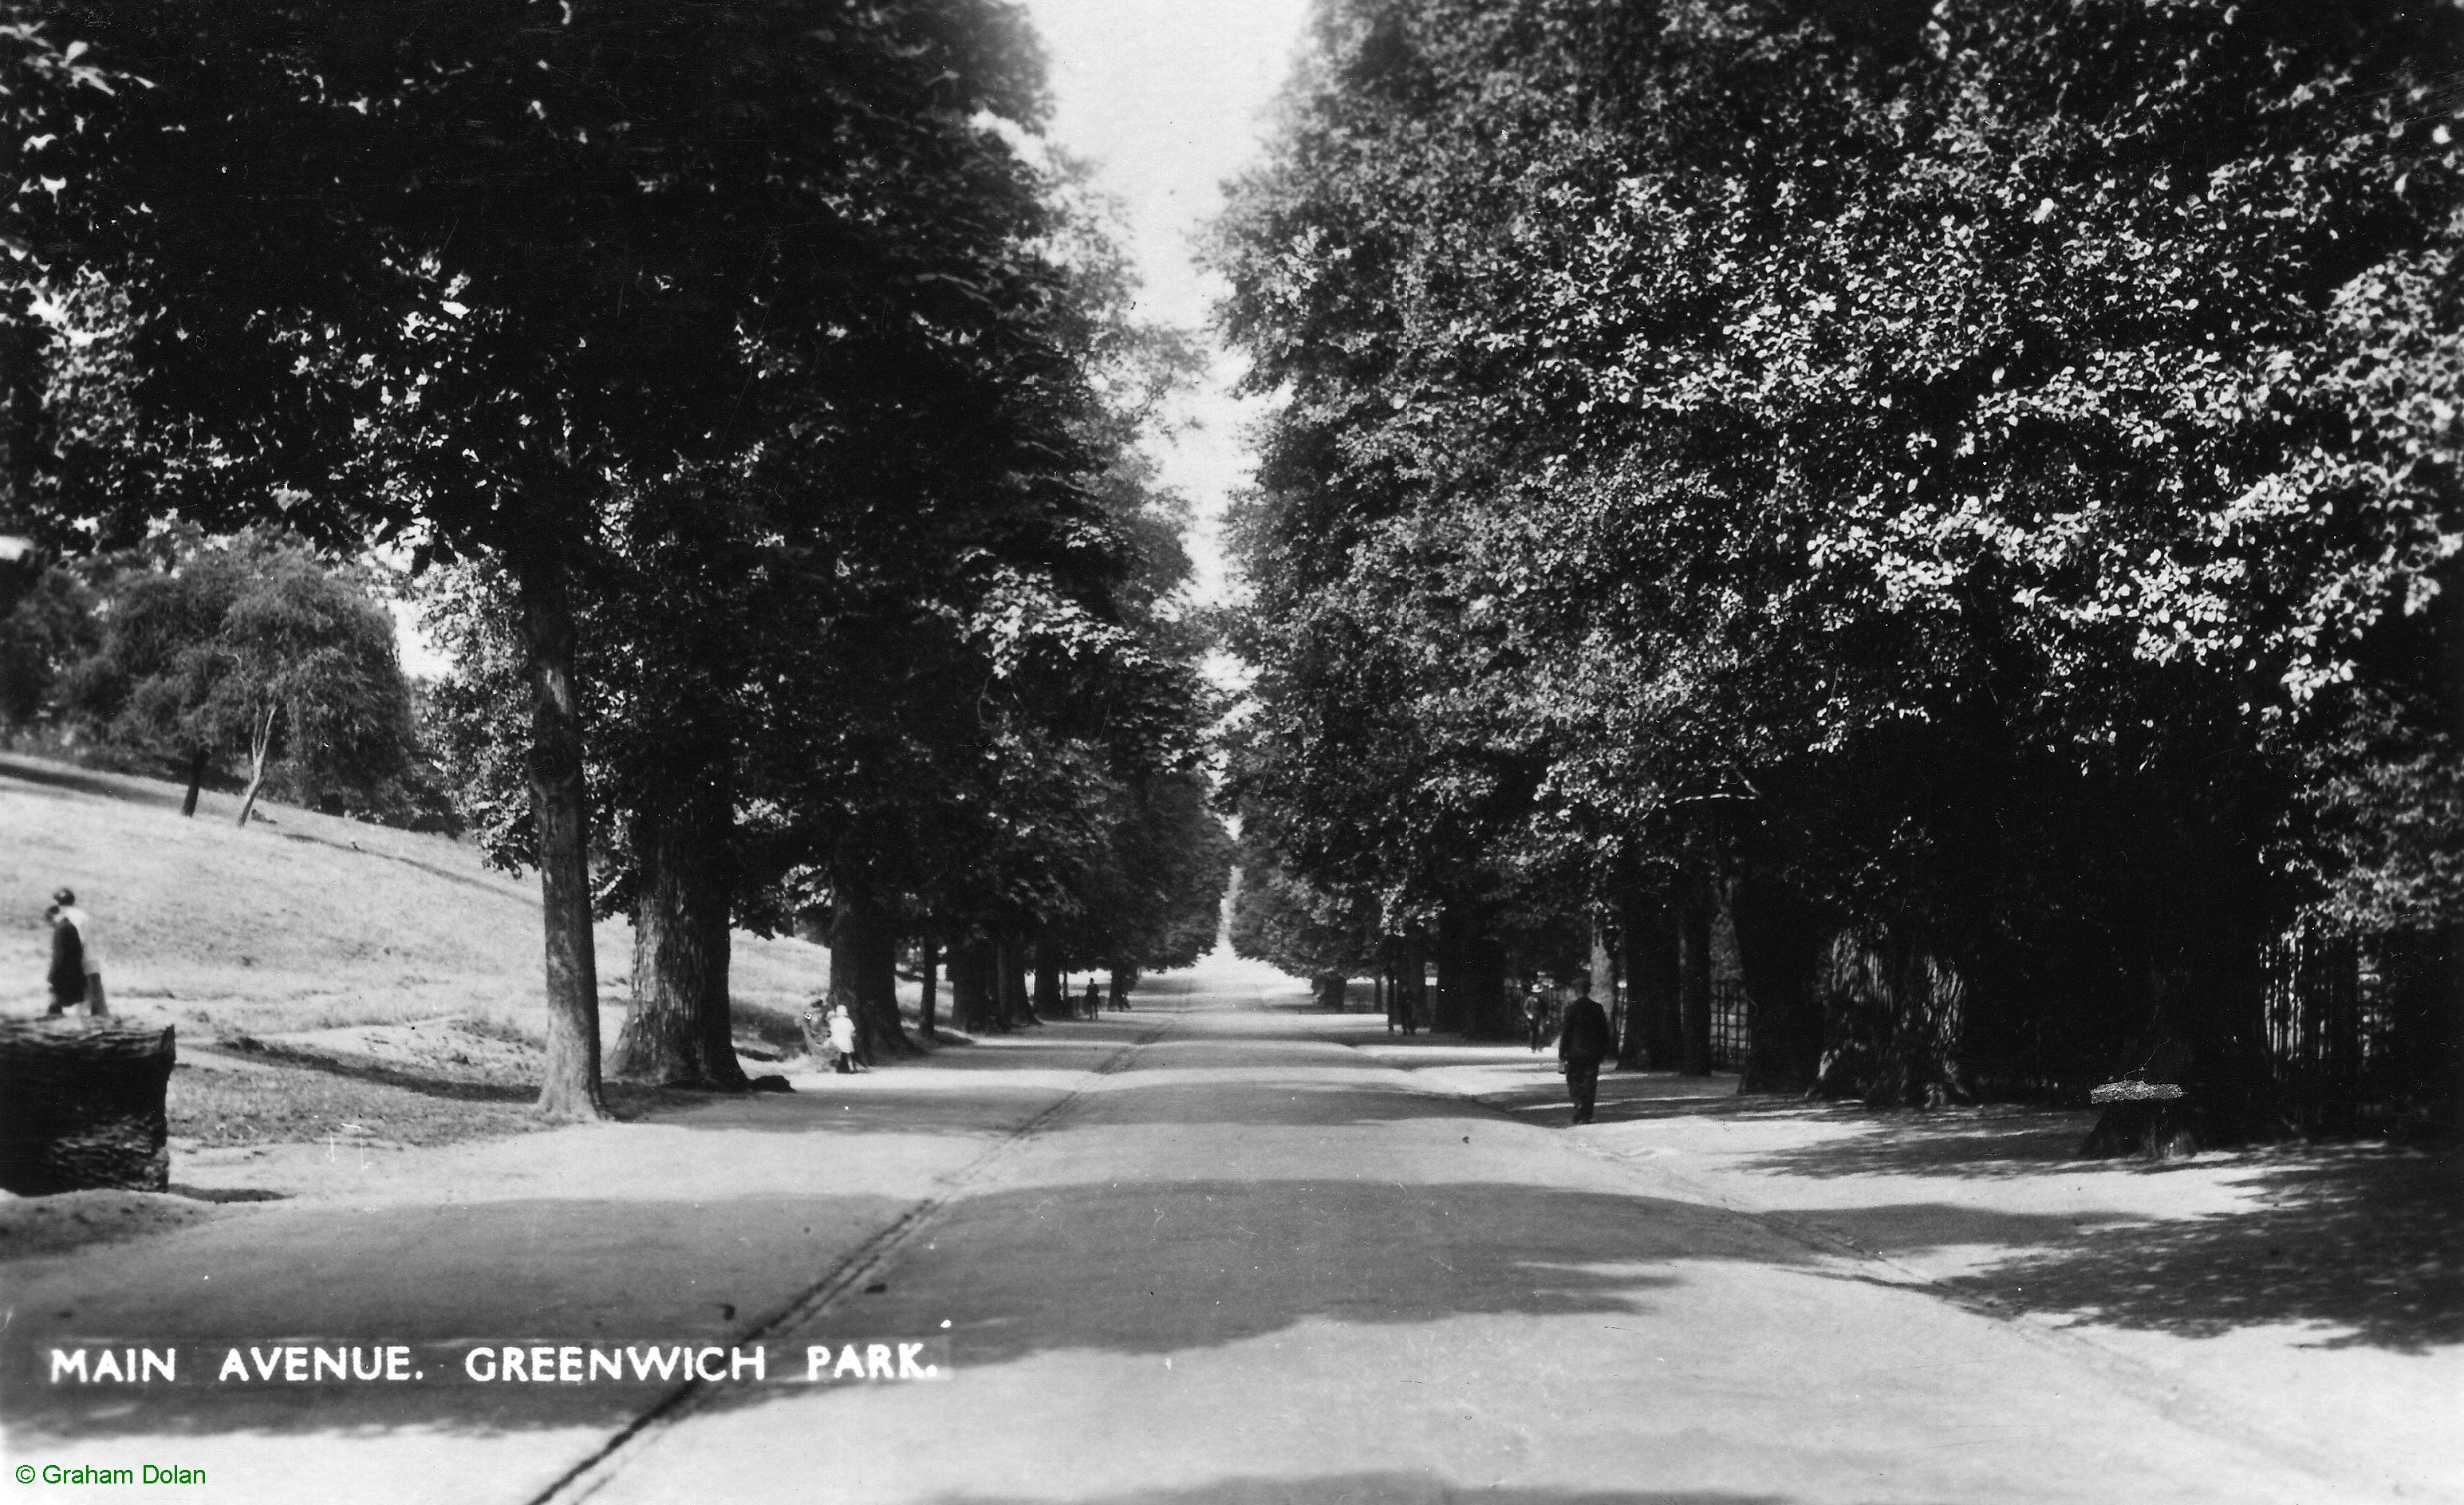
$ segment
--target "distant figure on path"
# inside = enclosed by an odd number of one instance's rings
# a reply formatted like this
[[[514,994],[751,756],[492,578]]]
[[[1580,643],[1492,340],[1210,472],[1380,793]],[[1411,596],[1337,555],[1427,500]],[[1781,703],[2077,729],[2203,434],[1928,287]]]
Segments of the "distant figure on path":
[[[54,943],[50,980],[55,1000],[49,1014],[58,1015],[81,998],[91,1015],[106,1018],[109,1014],[91,918],[77,905],[74,891],[64,887],[55,891],[51,915],[54,927]]]
[[[829,1020],[829,1042],[835,1058],[834,1070],[842,1074],[853,1074],[856,1070],[856,1027],[846,1005],[841,1003],[833,1009]]]
[[[1536,1054],[1541,1046],[1548,1013],[1539,984],[1535,982],[1528,991],[1523,1005],[1530,1052]]]
[[[1558,1048],[1573,1107],[1573,1124],[1593,1122],[1600,1062],[1613,1044],[1608,1017],[1601,1006],[1592,998],[1589,975],[1582,972],[1575,980],[1577,997],[1567,1007]]]
[[[1085,1015],[1090,1021],[1098,1019],[1102,1011],[1102,993],[1095,980],[1090,975],[1084,994],[1083,1005]]]

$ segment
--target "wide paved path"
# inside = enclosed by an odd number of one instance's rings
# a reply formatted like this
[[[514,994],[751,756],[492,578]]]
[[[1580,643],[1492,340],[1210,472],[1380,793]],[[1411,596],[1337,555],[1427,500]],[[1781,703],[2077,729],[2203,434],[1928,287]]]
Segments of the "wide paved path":
[[[1340,1043],[1376,1021],[1311,1014],[1241,968],[1216,967],[1142,989],[1134,1028],[1095,1076],[889,1241],[828,1299],[773,1338],[807,1343],[946,1336],[956,1372],[944,1383],[711,1390],[638,1428],[570,1476],[552,1497],[610,1502],[788,1498],[863,1502],[1162,1502],[1494,1500],[1534,1505],[2082,1501],[2315,1502],[2370,1497],[2294,1468],[2258,1438],[2234,1435],[2086,1346],[1965,1309],[1582,1148],[1582,1131],[1507,1116],[1417,1085],[1414,1075]]]

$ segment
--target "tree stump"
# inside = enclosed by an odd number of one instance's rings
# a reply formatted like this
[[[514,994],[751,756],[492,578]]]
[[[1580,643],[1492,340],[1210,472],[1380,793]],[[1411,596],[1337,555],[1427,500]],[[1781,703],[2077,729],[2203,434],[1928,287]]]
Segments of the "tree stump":
[[[104,1020],[0,1018],[0,1188],[23,1195],[43,1195],[77,1189],[107,1189],[162,1191],[169,1185],[165,1092],[175,1057],[174,1029],[150,1030]]]
[[[2090,1101],[2103,1109],[2080,1146],[2081,1156],[2101,1158],[2136,1156],[2158,1160],[2185,1157],[2197,1151],[2198,1142],[2194,1119],[2184,1100],[2183,1090],[2175,1084],[2123,1081],[2101,1085],[2090,1094]]]

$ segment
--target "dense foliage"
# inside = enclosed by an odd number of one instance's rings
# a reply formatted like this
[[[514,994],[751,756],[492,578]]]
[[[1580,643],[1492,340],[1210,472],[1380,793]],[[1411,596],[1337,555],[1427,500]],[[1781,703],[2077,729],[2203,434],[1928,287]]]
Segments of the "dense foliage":
[[[412,687],[397,661],[394,620],[381,600],[382,584],[363,570],[331,568],[299,541],[254,531],[215,541],[189,530],[168,533],[146,545],[51,568],[6,619],[0,659],[11,695],[7,719],[12,730],[47,734],[54,744],[87,743],[148,765],[174,768],[196,785],[244,765],[250,796],[266,784],[298,804],[412,824],[430,823],[443,812],[415,722]]]
[[[271,517],[333,549],[402,548],[423,571],[432,624],[459,665],[433,699],[443,746],[483,840],[541,871],[551,1014],[548,1113],[595,1114],[599,1059],[592,908],[633,913],[635,1008],[616,1065],[638,1076],[741,1084],[727,1031],[728,926],[820,919],[872,1050],[903,1040],[888,981],[900,934],[1007,940],[1084,918],[1097,895],[1177,906],[1220,866],[1221,829],[1186,796],[1201,715],[1173,498],[1156,494],[1136,452],[1186,352],[1129,316],[1130,290],[1075,170],[1042,149],[1040,63],[1017,11],[987,0],[514,3],[50,5],[11,0],[0,36],[20,193],[7,210],[11,339],[35,352],[27,420],[11,427],[11,502],[58,548],[118,542],[168,516],[222,531]],[[1176,928],[1123,920],[1101,960],[1130,969],[1185,950]]]
[[[1926,1096],[1967,1090],[1974,1071],[2104,1070],[2145,1037],[2183,1037],[2215,1078],[2248,1077],[2261,945],[2300,920],[2432,945],[2464,918],[2459,753],[2459,183],[2453,13],[2402,0],[2321,11],[2174,0],[1932,6],[1341,0],[1325,5],[1270,166],[1244,183],[1221,237],[1228,325],[1284,405],[1241,530],[1260,691],[1235,768],[1244,817],[1310,882],[1378,896],[1392,926],[1534,903],[1619,910],[1634,932],[1755,886],[1739,936],[1765,939],[1768,915],[1838,929],[1901,980],[1875,1048],[1841,972],[1769,985],[1757,1048],[1820,1024],[1842,1086]],[[1788,995],[1829,988],[1830,1018],[1791,1022]],[[1783,944],[1796,972],[1829,952]]]

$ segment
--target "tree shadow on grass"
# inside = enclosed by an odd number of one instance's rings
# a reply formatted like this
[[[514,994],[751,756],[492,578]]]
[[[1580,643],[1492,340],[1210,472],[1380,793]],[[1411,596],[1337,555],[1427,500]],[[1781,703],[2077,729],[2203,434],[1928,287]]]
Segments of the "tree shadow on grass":
[[[57,790],[122,803],[135,803],[177,810],[185,799],[185,789],[180,785],[145,775],[111,773],[0,752],[0,776],[46,790]]]
[[[451,1101],[525,1107],[538,1101],[540,1089],[538,1082],[454,1075],[440,1071],[423,1071],[364,1056],[313,1051],[245,1036],[222,1041],[216,1049],[291,1069],[403,1091],[422,1097]],[[750,1094],[664,1086],[612,1080],[603,1082],[603,1098],[615,1120],[629,1122],[705,1105],[715,1100],[730,1100]]]
[[[2266,1206],[2229,1213],[2101,1229],[2058,1247],[2014,1257],[1957,1286],[1985,1291],[2005,1306],[2020,1311],[2079,1314],[2097,1323],[2204,1339],[2256,1325],[2308,1324],[2321,1330],[2306,1345],[2333,1349],[2366,1347],[2409,1354],[2464,1343],[2464,1197],[2453,1158],[2386,1149],[2306,1155],[2302,1164],[2270,1167],[2241,1184],[2268,1197]]]
[[[216,1048],[224,1052],[292,1069],[389,1087],[426,1097],[467,1102],[510,1104],[536,1101],[539,1091],[537,1085],[487,1080],[413,1071],[368,1058],[312,1051],[241,1036],[223,1040]]]

